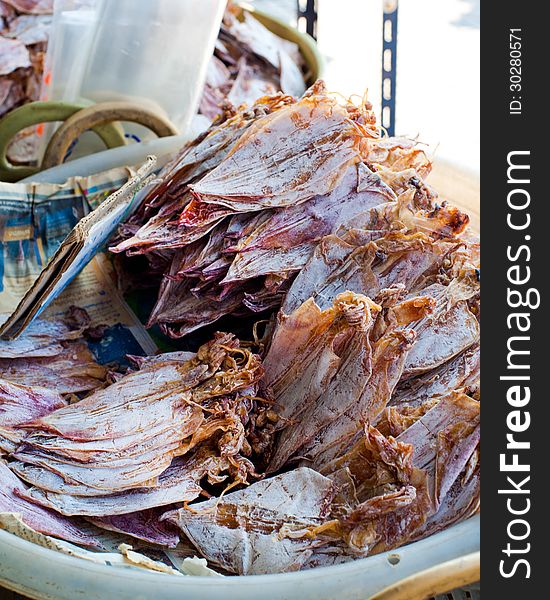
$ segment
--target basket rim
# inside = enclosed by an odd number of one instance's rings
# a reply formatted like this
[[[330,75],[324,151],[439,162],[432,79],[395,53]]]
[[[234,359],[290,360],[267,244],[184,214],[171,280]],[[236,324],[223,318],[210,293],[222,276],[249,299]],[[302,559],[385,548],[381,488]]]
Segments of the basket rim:
[[[458,589],[476,582],[480,580],[480,552],[478,551],[454,559],[424,570],[403,579],[374,595],[370,600],[421,600]]]
[[[128,579],[135,584],[141,582],[145,583],[179,582],[178,588],[184,589],[190,585],[223,589],[271,584],[285,582],[289,584],[317,579],[324,576],[342,576],[347,579],[355,577],[382,564],[389,565],[389,555],[412,553],[417,555],[433,546],[440,549],[441,544],[452,544],[452,538],[464,537],[472,541],[473,549],[479,549],[479,514],[469,519],[426,538],[387,552],[337,565],[287,573],[258,575],[215,577],[200,576],[182,577],[174,575],[116,567],[95,563],[78,557],[66,555],[55,550],[43,547],[0,529],[0,555],[4,554],[8,557],[14,550],[23,553],[29,558],[47,560],[50,567],[59,567],[76,568],[81,572],[85,571],[97,578],[116,576],[122,579]],[[442,568],[448,563],[470,556],[470,552],[463,555],[459,554],[452,559],[430,566],[427,571]],[[0,584],[7,586],[18,582],[6,578],[2,571],[3,561],[0,561]],[[422,568],[413,577],[427,570]],[[393,568],[397,576],[398,569]],[[407,575],[397,581],[402,581]]]

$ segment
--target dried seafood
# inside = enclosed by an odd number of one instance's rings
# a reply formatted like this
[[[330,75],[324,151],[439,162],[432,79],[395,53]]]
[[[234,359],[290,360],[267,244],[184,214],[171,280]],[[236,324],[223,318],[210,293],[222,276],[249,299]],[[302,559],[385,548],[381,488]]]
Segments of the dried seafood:
[[[53,12],[53,0],[28,1],[2,0],[0,4],[0,116],[22,103],[38,99],[44,59]]]
[[[58,321],[36,320],[31,328],[14,341],[0,341],[0,453],[13,451],[24,435],[20,428],[24,425],[67,405],[67,397],[77,393],[86,393],[104,385],[107,377],[107,370],[97,362],[82,337],[89,323],[89,319],[86,314],[87,320],[81,324]]]
[[[46,51],[53,15],[53,0],[0,0],[0,117],[24,103],[39,100]],[[11,142],[8,148],[8,157],[12,163],[28,163],[35,160],[37,141],[36,128],[28,128],[18,133]]]
[[[297,45],[274,34],[249,13],[229,2],[225,12],[213,57],[209,64],[205,86],[198,111],[210,119],[217,117],[228,102],[237,107],[242,104],[252,104],[257,98],[280,91],[293,96],[299,96],[305,91],[304,80],[304,61]]]
[[[254,484],[247,488],[229,494],[220,499],[214,499],[172,512],[165,513],[164,518],[177,525],[207,559],[229,571],[241,574],[258,574],[296,570],[302,566],[311,554],[311,542],[309,535],[327,519],[335,488],[329,479],[310,469],[301,468]]]
[[[6,512],[19,514],[24,523],[41,533],[54,536],[71,542],[88,546],[99,546],[98,542],[92,537],[80,529],[72,522],[50,510],[41,507],[30,501],[26,500],[21,496],[25,493],[26,487],[21,481],[0,458],[0,513]]]
[[[258,358],[247,350],[241,349],[235,336],[220,333],[190,358],[179,360],[172,354],[165,359],[144,361],[139,371],[132,372],[76,403],[20,425],[27,433],[11,456],[15,460],[9,464],[16,474],[34,486],[23,496],[66,515],[76,514],[91,517],[121,516],[177,502],[194,500],[202,491],[200,484],[203,477],[216,484],[230,477],[233,483],[246,483],[248,477],[256,477],[254,466],[244,454],[252,455],[250,419],[255,410],[254,387],[263,372]],[[110,529],[117,527],[109,520]]]
[[[70,540],[85,519],[97,527],[181,555],[178,540],[182,533],[186,555],[194,551],[225,572],[240,574],[273,573],[331,565],[389,550],[439,531],[478,512],[480,499],[479,364],[480,300],[478,239],[467,230],[468,216],[444,201],[425,182],[431,163],[416,143],[399,138],[380,138],[369,105],[338,102],[319,81],[298,100],[283,94],[261,97],[250,109],[228,109],[209,131],[185,147],[161,173],[159,181],[138,210],[122,227],[112,251],[149,264],[150,288],[158,284],[158,297],[148,322],[197,352],[177,351],[153,357],[130,357],[136,368],[107,382],[80,337],[89,323],[73,318],[71,327],[43,322],[17,341],[0,344],[0,435],[7,462],[0,465],[19,486],[0,499],[10,512],[21,512],[28,526],[38,527],[41,521],[23,510],[32,507],[58,517],[68,530],[50,528],[49,534]],[[262,51],[255,46],[255,32],[246,25],[233,28],[264,62],[280,68],[285,60],[275,45]],[[222,324],[233,333],[196,332],[229,316]],[[76,391],[90,394],[67,406],[65,394]],[[230,36],[217,48],[230,61]],[[214,63],[218,80],[228,76],[221,64]],[[268,322],[261,338],[258,320]],[[56,382],[48,368],[61,374]]]
[[[0,378],[32,387],[41,386],[62,394],[67,394],[91,391],[103,384],[107,375],[106,369],[97,363],[87,345],[79,340],[64,345],[59,353],[53,356],[9,358],[0,358]]]
[[[248,315],[278,308],[295,274],[309,261],[319,241],[362,213],[380,205],[397,202],[394,191],[364,162],[363,155],[377,134],[370,105],[340,105],[319,81],[298,100],[282,95],[263,97],[250,109],[228,114],[203,136],[192,143],[166,168],[156,189],[152,190],[143,207],[121,230],[122,240],[111,250],[152,257],[162,250],[168,265],[148,324],[160,324],[164,332],[176,338],[184,336],[227,315]]]

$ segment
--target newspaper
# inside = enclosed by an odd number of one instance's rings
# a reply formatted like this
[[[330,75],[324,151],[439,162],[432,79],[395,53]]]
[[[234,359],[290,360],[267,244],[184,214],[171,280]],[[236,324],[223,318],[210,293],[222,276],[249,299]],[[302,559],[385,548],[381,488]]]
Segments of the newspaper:
[[[78,222],[98,206],[113,192],[121,187],[135,173],[131,168],[116,168],[97,175],[82,178],[73,176],[63,184],[27,183],[8,184],[0,182],[0,238],[2,245],[0,256],[0,316],[0,323],[13,312],[27,291],[32,286],[43,269]],[[106,338],[94,350],[101,362],[105,363],[120,359],[126,354],[150,354],[156,352],[156,346],[142,325],[123,299],[116,286],[113,269],[105,255],[99,253],[41,315],[44,319],[62,315],[69,306],[76,305],[86,309],[95,323],[108,325]]]
[[[140,321],[124,300],[117,287],[115,273],[111,263],[103,253],[97,255],[91,262],[69,285],[63,292],[42,314],[42,318],[61,318],[70,306],[75,305],[86,309],[93,323],[104,324],[108,326],[100,343],[94,345],[93,351],[100,363],[105,364],[120,360],[127,355],[148,355],[156,353],[158,349]]]

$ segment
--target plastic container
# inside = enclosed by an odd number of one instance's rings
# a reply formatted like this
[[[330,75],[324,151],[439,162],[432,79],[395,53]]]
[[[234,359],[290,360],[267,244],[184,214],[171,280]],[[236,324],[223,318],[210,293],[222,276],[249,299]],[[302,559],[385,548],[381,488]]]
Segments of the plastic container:
[[[51,40],[46,59],[41,99],[83,103],[124,100],[151,108],[171,121],[181,133],[185,132],[197,107],[206,74],[207,65],[214,48],[225,4],[223,0],[55,0]],[[141,126],[127,126],[126,132],[138,142],[154,136]],[[79,155],[84,154],[83,143],[87,142],[86,154],[99,148],[95,139],[85,135],[80,142]],[[46,128],[43,147],[54,129]]]
[[[394,583],[415,574],[421,577],[424,570],[479,551],[479,515],[430,537],[393,551],[335,566],[285,574],[222,578],[167,575],[144,572],[134,569],[103,566],[40,547],[0,530],[0,584],[32,598],[52,600],[73,600],[80,597],[89,600],[216,600],[256,600],[260,599],[299,600],[365,600]]]
[[[79,98],[82,80],[94,33],[97,27],[98,13],[97,8],[98,0],[54,0],[54,14],[45,62],[41,94],[41,100],[53,100],[72,101]]]
[[[88,99],[95,102],[109,100],[133,100],[159,109],[182,131],[186,129],[197,106],[205,78],[207,65],[214,48],[225,4],[222,0],[100,0],[98,7],[99,17],[83,76],[80,93],[83,99]]]
[[[32,175],[21,180],[20,183],[36,182],[63,183],[70,177],[79,176],[83,177],[103,172],[113,168],[138,165],[145,161],[147,155],[154,155],[158,158],[157,167],[161,167],[177,153],[187,142],[195,137],[194,135],[179,135],[166,137],[137,144],[132,144],[99,152],[78,158]]]

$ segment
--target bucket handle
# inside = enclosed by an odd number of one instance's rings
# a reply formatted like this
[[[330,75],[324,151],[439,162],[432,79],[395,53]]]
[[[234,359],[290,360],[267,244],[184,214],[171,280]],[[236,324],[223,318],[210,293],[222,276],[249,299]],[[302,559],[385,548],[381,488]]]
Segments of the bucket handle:
[[[71,116],[59,127],[50,140],[45,152],[41,169],[47,169],[62,163],[71,144],[86,130],[105,127],[110,123],[121,121],[132,122],[145,126],[160,137],[164,137],[179,134],[178,130],[169,120],[153,110],[128,102],[105,102],[95,104],[83,109]]]
[[[65,121],[84,108],[83,104],[49,101],[37,101],[18,107],[4,116],[0,121],[0,181],[15,182],[26,177],[31,176],[40,171],[43,167],[15,165],[9,161],[7,155],[9,144],[17,133],[30,126],[48,122]],[[98,125],[94,130],[108,148],[123,146],[126,142],[123,131],[120,125],[111,123]]]

